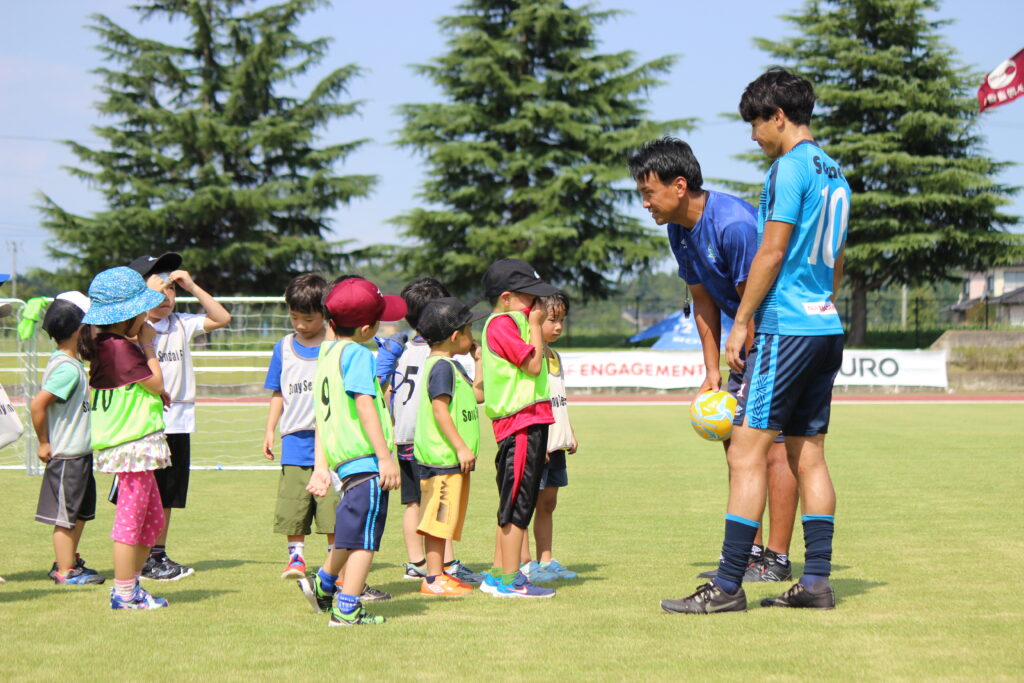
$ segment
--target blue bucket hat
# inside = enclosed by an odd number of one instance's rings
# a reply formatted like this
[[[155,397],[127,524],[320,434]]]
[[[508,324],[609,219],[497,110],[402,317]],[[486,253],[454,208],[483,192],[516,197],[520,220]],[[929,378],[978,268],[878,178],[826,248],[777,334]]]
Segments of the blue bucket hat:
[[[121,266],[103,271],[95,276],[90,285],[88,291],[91,307],[82,320],[82,324],[109,325],[128,320],[163,303],[165,295],[147,287],[146,282],[139,273],[130,268]]]

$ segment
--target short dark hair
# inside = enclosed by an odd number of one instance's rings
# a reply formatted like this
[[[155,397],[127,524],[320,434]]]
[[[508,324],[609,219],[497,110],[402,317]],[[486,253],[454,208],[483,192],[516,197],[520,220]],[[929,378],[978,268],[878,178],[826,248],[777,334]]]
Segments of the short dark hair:
[[[451,296],[449,292],[445,286],[435,278],[427,277],[414,281],[405,286],[400,294],[407,306],[406,322],[414,329],[418,327],[419,317],[423,309],[429,302],[439,298]]]
[[[702,189],[703,180],[700,166],[695,157],[689,144],[677,138],[671,137],[664,137],[657,140],[647,142],[628,159],[629,172],[635,181],[646,180],[650,174],[654,174],[666,185],[679,176],[685,178],[689,190],[697,191]]]
[[[816,98],[812,84],[807,80],[783,68],[775,67],[770,69],[749,84],[744,91],[739,106],[739,112],[744,121],[749,123],[759,118],[769,120],[776,110],[781,109],[788,119],[798,125],[808,125],[811,119]]]
[[[322,313],[323,307],[322,302],[327,290],[327,281],[317,273],[306,273],[297,276],[290,281],[285,292],[285,300],[290,310],[306,314]]]
[[[81,326],[81,322],[85,314],[78,306],[71,302],[61,299],[55,299],[48,307],[42,322],[42,328],[55,342],[60,343],[72,337],[75,332]]]
[[[544,308],[545,311],[550,312],[551,310],[560,308],[564,311],[564,315],[568,316],[570,309],[570,301],[568,296],[561,290],[551,295],[539,298],[537,304]]]

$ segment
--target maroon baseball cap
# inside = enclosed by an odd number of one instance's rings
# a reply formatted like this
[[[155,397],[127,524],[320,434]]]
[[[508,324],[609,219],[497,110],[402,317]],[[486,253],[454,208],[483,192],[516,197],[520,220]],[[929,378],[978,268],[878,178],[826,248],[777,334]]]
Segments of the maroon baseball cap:
[[[335,285],[326,297],[324,304],[333,323],[338,327],[359,327],[365,325],[371,325],[379,321],[399,321],[406,315],[407,309],[406,303],[400,296],[390,295],[383,295],[375,284],[362,278],[353,277],[344,280]]]

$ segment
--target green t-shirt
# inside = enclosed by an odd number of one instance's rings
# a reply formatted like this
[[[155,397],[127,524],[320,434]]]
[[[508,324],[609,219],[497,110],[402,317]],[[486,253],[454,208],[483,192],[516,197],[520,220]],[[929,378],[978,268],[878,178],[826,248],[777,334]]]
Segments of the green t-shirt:
[[[45,379],[42,388],[62,401],[66,401],[78,385],[81,375],[79,370],[73,363],[77,362],[62,351],[55,351],[50,358],[68,358],[73,362],[62,362],[56,365]]]

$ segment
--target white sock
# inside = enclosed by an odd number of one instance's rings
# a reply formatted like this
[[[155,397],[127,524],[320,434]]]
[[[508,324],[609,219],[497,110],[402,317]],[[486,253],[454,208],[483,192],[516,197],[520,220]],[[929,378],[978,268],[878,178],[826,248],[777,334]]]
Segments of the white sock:
[[[305,557],[304,556],[304,542],[288,542],[288,548],[289,558],[293,555],[297,555],[301,558]]]

